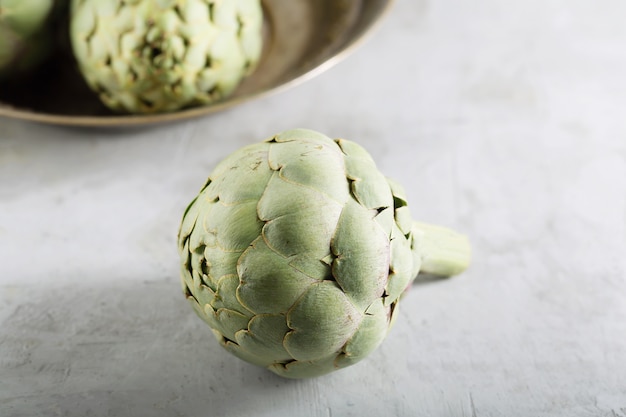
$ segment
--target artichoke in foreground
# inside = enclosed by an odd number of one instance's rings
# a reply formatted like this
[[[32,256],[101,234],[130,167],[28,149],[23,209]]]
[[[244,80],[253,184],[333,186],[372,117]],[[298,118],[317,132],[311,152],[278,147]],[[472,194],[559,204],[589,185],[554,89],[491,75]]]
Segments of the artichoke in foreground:
[[[468,266],[470,250],[466,238],[447,229],[413,222],[403,189],[378,171],[371,156],[358,144],[344,139],[333,140],[322,134],[310,130],[296,129],[279,134],[263,142],[240,149],[217,166],[200,192],[185,211],[178,237],[183,291],[197,314],[210,326],[221,345],[239,358],[266,368],[284,377],[299,378],[318,376],[355,363],[369,354],[382,342],[395,316],[401,295],[420,271],[445,276],[458,274]]]
[[[97,93],[104,104],[114,110],[135,113],[151,113],[172,111],[185,107],[213,103],[230,95],[246,75],[254,69],[261,56],[263,15],[260,0],[72,0],[70,36],[74,53],[80,69],[89,86]]]
[[[12,76],[18,76],[34,68],[46,58],[48,57],[52,46],[51,36],[48,32],[50,19],[55,7],[55,0],[0,0],[0,78]]]

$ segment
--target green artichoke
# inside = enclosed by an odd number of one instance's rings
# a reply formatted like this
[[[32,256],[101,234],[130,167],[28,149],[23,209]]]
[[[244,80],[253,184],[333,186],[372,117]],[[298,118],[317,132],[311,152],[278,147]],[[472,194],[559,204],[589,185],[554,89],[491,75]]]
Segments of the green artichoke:
[[[369,154],[356,143],[342,139],[334,140],[314,131],[299,129],[281,133],[263,142],[240,149],[217,166],[200,192],[185,211],[178,237],[183,291],[196,312],[210,326],[221,345],[236,356],[286,377],[299,378],[318,376],[355,363],[373,351],[384,339],[395,316],[400,297],[421,269],[436,275],[454,275],[464,270],[469,262],[469,246],[465,237],[443,228],[413,223],[402,187],[381,175]]]
[[[55,4],[55,0],[0,0],[0,77],[19,75],[35,67],[47,57],[51,49],[51,35],[47,33],[49,18],[53,11]]]
[[[263,13],[259,0],[72,0],[70,34],[73,50],[83,76],[105,105],[114,110],[135,113],[149,113],[173,111],[185,107],[216,102],[231,94],[245,76],[253,70],[261,56]]]

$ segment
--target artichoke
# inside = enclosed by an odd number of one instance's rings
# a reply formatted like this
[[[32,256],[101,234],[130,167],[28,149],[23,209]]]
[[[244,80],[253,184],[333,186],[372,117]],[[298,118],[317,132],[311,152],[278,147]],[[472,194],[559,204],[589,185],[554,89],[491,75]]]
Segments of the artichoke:
[[[18,75],[35,67],[47,57],[51,49],[51,37],[47,32],[49,20],[55,6],[55,0],[0,0],[0,77]]]
[[[355,363],[369,354],[382,342],[396,314],[400,297],[421,270],[435,275],[454,275],[464,270],[469,262],[469,246],[465,237],[443,228],[413,222],[402,187],[381,175],[370,155],[359,144],[343,139],[334,140],[311,130],[297,129],[281,133],[263,142],[240,149],[217,166],[200,192],[185,211],[178,235],[178,247],[181,258],[181,278],[184,294],[198,315],[208,324],[223,347],[243,360],[267,368],[283,377],[298,378],[318,376]]]
[[[135,113],[150,113],[172,111],[185,107],[216,102],[232,93],[244,77],[253,70],[261,55],[263,14],[259,0],[72,0],[70,35],[73,51],[83,76],[105,105],[114,110]]]

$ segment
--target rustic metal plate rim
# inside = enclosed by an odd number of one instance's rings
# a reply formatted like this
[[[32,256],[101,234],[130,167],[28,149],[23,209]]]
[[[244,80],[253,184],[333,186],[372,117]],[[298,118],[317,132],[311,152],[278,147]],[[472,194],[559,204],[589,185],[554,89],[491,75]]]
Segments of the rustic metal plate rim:
[[[233,97],[222,102],[207,106],[186,109],[175,112],[144,115],[123,115],[99,116],[67,115],[39,112],[17,108],[5,103],[0,103],[0,116],[21,120],[57,125],[85,127],[123,127],[147,125],[186,120],[229,109],[249,101],[284,91],[309,80],[328,70],[346,57],[361,45],[369,36],[378,25],[391,8],[394,0],[383,0],[380,10],[359,33],[348,39],[330,56],[326,57],[305,72],[264,90],[244,95]],[[345,28],[347,32],[354,28]],[[363,3],[368,4],[367,0]]]

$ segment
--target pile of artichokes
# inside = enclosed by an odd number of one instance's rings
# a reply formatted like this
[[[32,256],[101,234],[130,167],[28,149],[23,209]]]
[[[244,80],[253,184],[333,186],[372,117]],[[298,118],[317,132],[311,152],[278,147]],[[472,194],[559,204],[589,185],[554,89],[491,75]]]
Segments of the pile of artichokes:
[[[242,80],[254,70],[260,58],[263,44],[263,15],[261,0],[0,0],[0,74],[8,77],[23,73],[25,69],[36,67],[53,49],[51,31],[69,34],[67,42],[71,48],[77,67],[88,85],[105,105],[116,112],[143,113],[167,112],[189,107],[214,103],[231,95]],[[67,13],[66,19],[50,19],[55,3]],[[66,23],[69,28],[59,28]]]
[[[448,276],[462,272],[468,266],[470,250],[465,237],[444,228],[416,223],[412,220],[405,194],[401,186],[381,174],[370,155],[358,144],[344,139],[334,140],[311,130],[297,129],[278,134],[263,142],[240,149],[219,164],[185,212],[178,236],[183,291],[197,314],[210,326],[221,345],[237,357],[289,378],[314,377],[356,363],[374,350],[383,340],[396,315],[400,297],[419,272]]]

